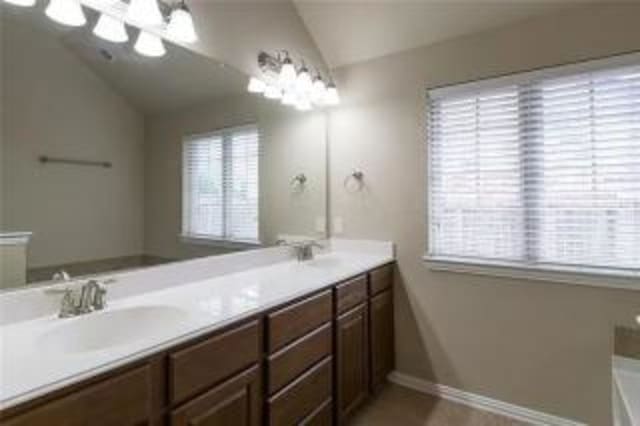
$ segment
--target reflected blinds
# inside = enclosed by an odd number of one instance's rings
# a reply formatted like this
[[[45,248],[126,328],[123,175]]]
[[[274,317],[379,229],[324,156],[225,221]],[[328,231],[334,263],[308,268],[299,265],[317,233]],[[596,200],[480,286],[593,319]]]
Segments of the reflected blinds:
[[[258,234],[258,199],[259,187],[258,176],[259,154],[259,135],[256,125],[225,129],[206,135],[188,138],[183,145],[183,235],[192,237],[231,241],[257,243],[259,239]]]

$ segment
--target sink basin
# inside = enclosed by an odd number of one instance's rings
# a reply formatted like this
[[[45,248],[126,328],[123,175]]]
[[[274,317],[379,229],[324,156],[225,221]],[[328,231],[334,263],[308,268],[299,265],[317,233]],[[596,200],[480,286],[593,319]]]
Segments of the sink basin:
[[[40,343],[43,349],[72,354],[93,351],[97,351],[131,343],[143,339],[166,334],[184,325],[189,316],[187,311],[169,306],[141,306],[94,313],[77,317],[71,320],[60,320],[61,324],[43,334]]]

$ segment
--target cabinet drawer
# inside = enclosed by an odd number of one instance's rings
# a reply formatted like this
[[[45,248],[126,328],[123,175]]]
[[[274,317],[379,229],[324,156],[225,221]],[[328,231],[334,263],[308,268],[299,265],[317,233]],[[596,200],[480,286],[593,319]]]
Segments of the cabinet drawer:
[[[145,366],[117,375],[97,384],[92,385],[60,399],[31,410],[27,413],[6,421],[3,419],[0,423],[5,426],[39,426],[62,425],[127,426],[146,424],[150,421],[151,391],[150,386],[151,380],[149,366]]]
[[[171,426],[226,426],[230,425],[241,426],[258,426],[261,422],[261,413],[260,370],[256,366],[237,375],[211,390],[175,410],[171,414]]]
[[[332,324],[328,323],[323,326],[303,337],[295,341],[269,357],[268,362],[268,386],[269,394],[273,394],[306,370],[322,359],[331,354],[332,348]]]
[[[286,307],[268,315],[267,319],[268,323],[268,344],[269,354],[285,345],[313,330],[326,322],[330,321],[332,314],[332,304],[331,291],[327,291]]]
[[[392,287],[393,279],[393,264],[389,264],[381,267],[370,272],[369,294],[372,296]]]
[[[333,407],[331,399],[326,401],[302,421],[298,424],[301,426],[331,426],[333,417]]]
[[[297,424],[311,413],[331,396],[332,388],[332,361],[330,357],[315,366],[282,390],[277,394],[269,399],[269,426],[287,426]]]
[[[345,312],[363,302],[367,296],[367,279],[366,274],[343,283],[335,287],[336,301],[336,309],[338,314]]]
[[[180,402],[212,386],[257,362],[260,354],[260,329],[257,321],[253,321],[217,335],[204,341],[171,354],[169,358],[170,402],[175,403]]]

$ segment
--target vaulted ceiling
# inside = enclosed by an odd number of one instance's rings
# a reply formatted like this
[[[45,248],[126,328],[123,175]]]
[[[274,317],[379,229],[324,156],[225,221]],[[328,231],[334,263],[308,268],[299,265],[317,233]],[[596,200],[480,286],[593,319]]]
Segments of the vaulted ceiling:
[[[536,16],[553,13],[571,7],[585,5],[588,1],[572,0],[358,0],[293,0],[300,16],[329,66],[334,68],[449,39],[505,25]]]

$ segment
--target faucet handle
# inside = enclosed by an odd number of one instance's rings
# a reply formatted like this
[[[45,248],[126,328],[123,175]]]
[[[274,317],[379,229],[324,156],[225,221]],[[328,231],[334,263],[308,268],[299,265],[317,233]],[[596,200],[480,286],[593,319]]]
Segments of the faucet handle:
[[[93,309],[97,310],[101,310],[105,308],[107,304],[106,299],[107,292],[107,288],[105,284],[94,280],[94,288],[92,304]]]
[[[68,287],[62,290],[59,290],[63,295],[58,316],[60,318],[66,318],[74,316],[77,314],[77,307],[74,299],[73,292],[72,288]]]

